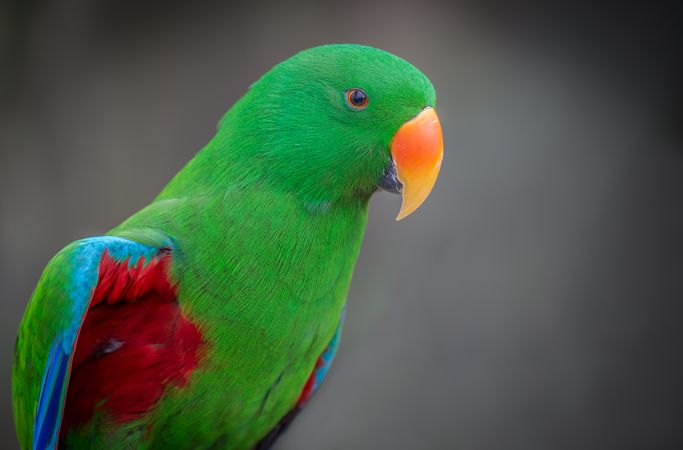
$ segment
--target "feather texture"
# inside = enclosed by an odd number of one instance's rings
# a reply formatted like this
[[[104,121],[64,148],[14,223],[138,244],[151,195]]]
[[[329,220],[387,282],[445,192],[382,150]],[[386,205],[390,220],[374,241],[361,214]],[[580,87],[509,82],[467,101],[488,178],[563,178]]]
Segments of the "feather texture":
[[[429,80],[407,61],[377,49],[354,45],[332,45],[306,50],[279,64],[257,81],[221,120],[215,137],[176,175],[153,202],[102,237],[80,240],[64,248],[48,265],[30,301],[19,332],[13,376],[14,415],[22,448],[107,448],[223,448],[237,450],[268,447],[309,400],[326,375],[338,345],[346,296],[366,225],[369,200],[390,159],[389,143],[400,126],[428,106],[434,106],[436,96]],[[368,95],[369,106],[360,112],[347,107],[345,92],[360,86]]]

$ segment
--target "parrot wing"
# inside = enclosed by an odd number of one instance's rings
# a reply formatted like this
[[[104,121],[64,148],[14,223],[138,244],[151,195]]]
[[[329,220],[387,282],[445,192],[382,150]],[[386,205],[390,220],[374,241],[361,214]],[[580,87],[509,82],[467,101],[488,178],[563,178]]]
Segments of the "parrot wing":
[[[198,347],[202,341],[197,328],[181,315],[168,269],[173,255],[173,244],[162,240],[154,245],[143,245],[127,239],[105,236],[76,241],[63,249],[48,264],[32,296],[17,339],[13,381],[15,417],[22,448],[55,449],[64,434],[59,431],[89,421],[96,410],[106,411],[107,416],[121,423],[132,420],[149,410],[161,396],[166,382],[183,385],[198,362]]]
[[[340,319],[336,329],[329,343],[323,352],[318,358],[296,404],[278,423],[270,432],[259,441],[254,450],[269,450],[286,430],[291,423],[312,397],[322,383],[330,368],[339,345],[345,314],[344,310]]]

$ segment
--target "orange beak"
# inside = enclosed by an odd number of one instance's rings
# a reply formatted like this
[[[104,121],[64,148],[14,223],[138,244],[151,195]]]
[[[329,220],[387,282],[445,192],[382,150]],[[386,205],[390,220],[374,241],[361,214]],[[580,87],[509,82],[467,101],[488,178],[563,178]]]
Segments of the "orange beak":
[[[408,216],[420,206],[428,196],[436,182],[443,158],[443,138],[441,125],[436,112],[432,107],[425,107],[417,116],[403,124],[396,133],[391,144],[391,153],[396,169],[397,176],[403,187],[401,192],[403,199],[401,208],[396,220],[400,220]]]

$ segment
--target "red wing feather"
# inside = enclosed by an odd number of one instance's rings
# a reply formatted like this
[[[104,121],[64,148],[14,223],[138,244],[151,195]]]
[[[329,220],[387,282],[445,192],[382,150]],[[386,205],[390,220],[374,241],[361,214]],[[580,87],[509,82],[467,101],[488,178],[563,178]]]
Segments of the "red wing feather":
[[[171,252],[161,252],[148,261],[141,259],[130,265],[128,260],[118,262],[105,250],[100,263],[98,283],[77,341],[65,406],[61,436],[66,436],[66,430],[86,423],[99,411],[109,420],[116,423],[124,423],[137,419],[152,409],[169,385],[181,387],[187,383],[192,372],[199,364],[202,337],[197,327],[182,315],[175,293],[175,288],[169,279],[168,270],[171,260]]]

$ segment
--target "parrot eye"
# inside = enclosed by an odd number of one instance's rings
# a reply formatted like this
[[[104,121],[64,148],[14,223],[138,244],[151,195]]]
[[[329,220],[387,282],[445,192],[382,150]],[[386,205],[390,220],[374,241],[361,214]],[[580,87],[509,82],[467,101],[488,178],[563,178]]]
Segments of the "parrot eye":
[[[346,91],[346,100],[348,104],[352,109],[357,110],[361,110],[366,108],[369,102],[368,97],[364,91],[358,88],[354,88]]]

